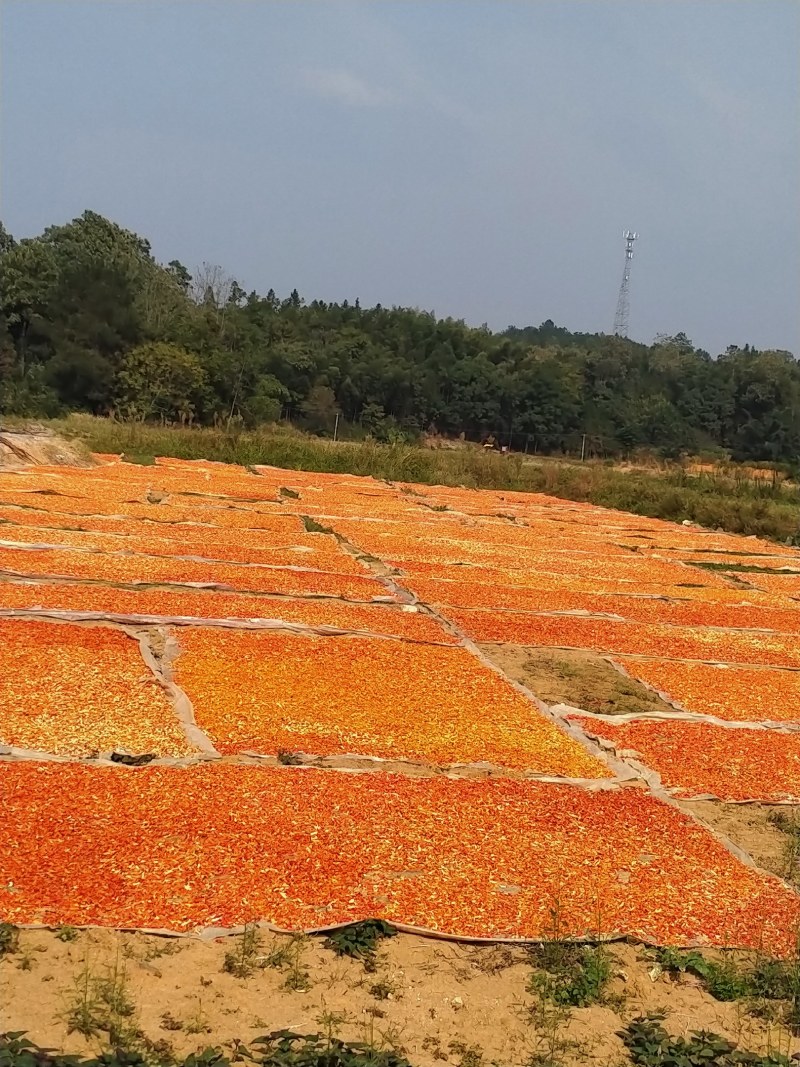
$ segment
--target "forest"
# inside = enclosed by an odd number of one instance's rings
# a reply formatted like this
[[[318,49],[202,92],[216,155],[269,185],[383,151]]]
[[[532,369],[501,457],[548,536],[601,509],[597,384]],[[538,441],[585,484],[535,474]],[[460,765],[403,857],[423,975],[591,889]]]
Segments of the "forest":
[[[181,262],[157,263],[148,241],[89,210],[67,224],[48,227],[39,237],[17,240],[0,224],[0,414],[45,418],[77,411],[132,421],[251,428],[284,419],[315,434],[404,442],[426,432],[478,441],[490,434],[516,451],[551,453],[570,451],[581,440],[593,455],[615,456],[646,448],[668,458],[709,451],[741,459],[793,464],[800,453],[800,368],[790,352],[733,345],[713,357],[679,332],[647,345],[607,334],[574,333],[547,320],[538,327],[510,327],[499,333],[419,309],[306,300],[295,290],[288,295],[246,293],[224,269],[206,264],[191,273]]]

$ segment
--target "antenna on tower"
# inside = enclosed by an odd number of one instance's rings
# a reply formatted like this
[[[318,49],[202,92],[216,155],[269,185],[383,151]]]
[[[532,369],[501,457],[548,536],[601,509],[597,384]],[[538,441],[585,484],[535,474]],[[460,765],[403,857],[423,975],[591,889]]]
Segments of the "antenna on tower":
[[[633,244],[639,235],[631,230],[627,230],[622,232],[625,242],[625,261],[622,281],[620,287],[613,330],[613,334],[623,337],[627,337],[628,333],[629,314],[630,310],[629,303],[629,284],[633,253]]]

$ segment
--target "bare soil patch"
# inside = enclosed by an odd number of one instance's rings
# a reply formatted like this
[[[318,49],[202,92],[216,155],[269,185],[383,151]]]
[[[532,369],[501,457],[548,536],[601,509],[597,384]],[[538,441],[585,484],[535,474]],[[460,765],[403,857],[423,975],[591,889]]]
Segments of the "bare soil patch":
[[[798,824],[800,810],[786,805],[748,804],[738,804],[707,800],[699,801],[681,801],[680,806],[695,815],[711,828],[719,831],[748,853],[760,867],[790,881],[796,881],[800,872],[800,859],[792,834],[780,829],[773,820],[777,817]]]
[[[490,659],[512,678],[525,685],[541,700],[550,705],[561,703],[599,714],[643,714],[655,712],[675,712],[673,708],[645,686],[621,673],[602,655],[587,651],[557,650],[501,644],[485,644],[480,646]]]
[[[641,947],[622,944],[611,945],[612,976],[605,1004],[568,1011],[555,1036],[537,1030],[528,984],[533,970],[527,950],[510,946],[469,946],[401,934],[380,944],[376,970],[369,973],[359,961],[338,957],[318,938],[295,942],[284,936],[263,935],[253,973],[243,979],[225,971],[225,956],[237,947],[237,938],[206,942],[95,930],[59,932],[22,930],[18,951],[0,958],[0,996],[3,1030],[25,1030],[38,1045],[86,1055],[97,1051],[107,1040],[102,1034],[90,1039],[68,1032],[67,1017],[87,974],[101,978],[113,972],[132,1008],[127,1022],[151,1041],[181,1057],[211,1045],[227,1045],[285,1027],[301,1033],[332,1032],[346,1041],[365,1040],[376,1047],[402,1049],[412,1064],[430,1067],[438,1062],[464,1067],[530,1063],[554,1037],[559,1044],[559,1062],[605,1065],[628,1062],[616,1032],[628,1020],[650,1011],[666,1011],[670,1031],[684,1034],[697,1029],[712,1029],[749,1048],[763,1050],[777,1035],[737,1003],[718,1003],[689,976],[670,977],[653,970],[653,961]],[[781,1049],[792,1052],[799,1043],[785,1036]],[[272,956],[296,961],[275,964]]]

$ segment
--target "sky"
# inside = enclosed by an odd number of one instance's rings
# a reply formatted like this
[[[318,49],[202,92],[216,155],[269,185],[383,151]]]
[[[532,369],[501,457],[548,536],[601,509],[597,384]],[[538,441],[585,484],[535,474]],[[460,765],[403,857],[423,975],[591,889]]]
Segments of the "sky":
[[[360,3],[258,0],[0,0],[0,218],[16,237],[31,236],[92,209],[149,238],[157,259],[222,265],[245,288],[323,299],[419,307],[497,330],[551,320],[576,331],[611,332],[624,259],[623,228],[638,231],[630,293],[630,337],[649,343],[657,334],[683,332],[714,355],[733,344],[800,351],[800,5],[794,0],[370,0]]]

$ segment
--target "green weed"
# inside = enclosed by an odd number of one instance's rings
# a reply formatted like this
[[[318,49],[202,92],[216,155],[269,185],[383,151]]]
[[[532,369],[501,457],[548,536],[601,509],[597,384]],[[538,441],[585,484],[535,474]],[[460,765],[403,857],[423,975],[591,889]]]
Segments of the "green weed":
[[[222,970],[238,978],[246,978],[253,974],[256,969],[264,964],[261,958],[262,940],[260,931],[256,923],[246,923],[242,934],[236,939],[235,947],[225,953]]]
[[[545,997],[558,1006],[580,1008],[603,1002],[606,987],[611,975],[611,960],[607,951],[603,946],[593,946],[577,945],[564,942],[557,942],[533,947],[530,952],[534,966],[540,968],[531,975],[528,987],[529,992]]]
[[[72,942],[76,940],[80,932],[78,928],[70,925],[60,925],[55,931],[55,937],[62,942]]]
[[[375,959],[378,943],[383,939],[395,936],[397,932],[393,926],[383,920],[371,919],[345,926],[331,933],[324,944],[338,955],[361,960],[366,971],[374,971],[376,967]]]
[[[19,929],[16,925],[6,922],[0,922],[0,957],[16,952],[19,946]]]
[[[307,940],[306,936],[298,934],[278,943],[263,959],[263,965],[283,971],[285,975],[283,987],[291,991],[307,991],[311,986],[309,972],[303,958]]]
[[[654,1014],[635,1019],[618,1034],[627,1048],[635,1067],[789,1067],[790,1060],[778,1052],[763,1054],[739,1050],[736,1044],[710,1031],[693,1031],[688,1038],[670,1036],[663,1026],[663,1016]]]

